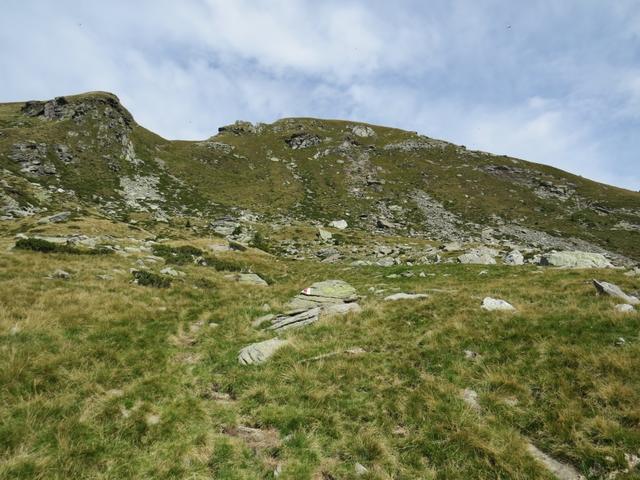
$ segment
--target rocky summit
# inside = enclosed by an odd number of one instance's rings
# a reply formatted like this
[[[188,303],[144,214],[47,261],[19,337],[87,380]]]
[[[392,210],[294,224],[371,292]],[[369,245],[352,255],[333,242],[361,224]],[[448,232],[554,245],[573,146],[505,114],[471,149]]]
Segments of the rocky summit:
[[[350,479],[551,478],[638,479],[640,460],[640,194],[521,159],[478,151],[408,131],[351,121],[287,118],[263,125],[239,120],[198,141],[169,141],[140,126],[114,94],[95,92],[0,105],[0,460],[0,478],[101,478]]]

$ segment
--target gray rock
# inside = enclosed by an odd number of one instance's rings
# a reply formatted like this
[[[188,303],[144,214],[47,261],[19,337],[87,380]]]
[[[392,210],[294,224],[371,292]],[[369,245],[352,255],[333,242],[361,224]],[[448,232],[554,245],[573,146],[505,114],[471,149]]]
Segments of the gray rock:
[[[505,264],[515,266],[523,265],[524,263],[524,257],[520,251],[516,250],[513,250],[507,254],[504,258],[503,260]]]
[[[186,276],[186,274],[171,267],[166,267],[160,270],[161,275],[162,274],[167,275],[174,277],[179,277]]]
[[[233,274],[225,275],[225,278],[228,279],[233,280],[242,284],[246,284],[260,286],[268,286],[268,283],[258,275],[254,273],[235,273]]]
[[[527,449],[530,455],[539,462],[552,474],[559,480],[583,480],[586,478],[578,473],[571,465],[565,464],[554,459],[537,448],[532,443],[528,442],[527,445]]]
[[[386,301],[411,300],[418,299],[428,298],[429,296],[426,294],[419,294],[401,293],[397,293],[388,296],[383,299]]]
[[[451,242],[442,246],[441,249],[446,252],[453,252],[461,250],[462,248],[461,244],[457,242]]]
[[[340,280],[325,280],[327,281],[317,282],[306,288],[291,301],[288,303],[287,308],[292,310],[307,309],[334,304],[351,302],[357,300],[358,296],[356,290],[352,286],[345,282]]]
[[[461,397],[466,404],[474,410],[479,412],[482,408],[478,401],[478,393],[473,390],[468,388],[461,391]]]
[[[484,297],[482,304],[482,308],[488,311],[514,311],[515,309],[511,304],[505,301],[500,299],[496,299],[489,297]]]
[[[272,322],[273,322],[269,329],[278,331],[301,327],[318,321],[320,317],[321,307],[314,308],[290,315],[281,315],[276,317]]]
[[[332,239],[332,233],[326,230],[321,227],[319,227],[318,230],[318,236],[321,240],[326,241],[328,241]]]
[[[346,229],[348,227],[348,223],[344,220],[335,220],[329,223],[330,227],[342,230]]]
[[[55,165],[47,160],[47,145],[43,143],[28,142],[14,144],[9,155],[10,159],[20,164],[21,170],[26,173],[36,176],[42,176],[53,175],[57,173]]]
[[[238,358],[239,363],[243,365],[260,364],[267,360],[288,343],[286,340],[283,340],[276,338],[275,338],[261,342],[252,344],[240,350]]]
[[[636,305],[640,304],[640,300],[634,296],[630,296],[625,293],[616,285],[611,283],[605,282],[601,282],[594,279],[593,284],[599,294],[602,294],[619,298],[628,304],[632,305]]]
[[[567,268],[610,268],[613,266],[605,256],[599,253],[593,253],[578,251],[560,251],[542,255],[540,261],[540,265]]]
[[[356,476],[361,476],[367,474],[369,470],[361,464],[360,463],[356,463],[354,467],[354,469]]]
[[[65,211],[53,215],[48,217],[43,218],[38,221],[39,224],[55,223],[59,223],[67,221],[70,217],[71,216],[71,212]]]
[[[293,149],[302,149],[311,147],[317,145],[321,143],[321,139],[316,135],[305,133],[300,133],[293,135],[285,141],[288,146]]]
[[[492,256],[475,252],[471,252],[459,256],[457,259],[459,263],[466,264],[472,264],[485,265],[496,264],[496,260]]]
[[[376,262],[377,265],[383,267],[390,267],[396,264],[396,260],[394,258],[390,257],[385,257],[378,259]]]
[[[71,274],[68,272],[64,270],[58,269],[59,270],[55,270],[51,275],[51,278],[67,280],[71,278]]]
[[[365,138],[375,136],[375,132],[372,128],[365,125],[356,125],[351,127],[351,130],[353,134],[359,137]]]
[[[621,313],[634,313],[635,309],[632,305],[628,304],[619,304],[614,307],[614,308],[616,312]]]
[[[231,236],[236,229],[240,227],[240,223],[232,219],[226,218],[215,221],[210,224],[211,228],[217,233],[223,236]]]

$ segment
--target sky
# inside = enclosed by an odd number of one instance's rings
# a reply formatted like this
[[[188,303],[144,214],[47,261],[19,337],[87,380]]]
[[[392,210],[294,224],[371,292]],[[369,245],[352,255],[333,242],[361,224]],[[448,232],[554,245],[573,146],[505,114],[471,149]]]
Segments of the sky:
[[[3,0],[0,18],[0,102],[42,99],[96,90],[115,92],[141,125],[169,139],[205,139],[217,133],[217,128],[239,119],[262,123],[295,116],[347,119],[406,129],[477,149],[547,164],[602,182],[640,191],[640,0],[298,0],[135,0]]]

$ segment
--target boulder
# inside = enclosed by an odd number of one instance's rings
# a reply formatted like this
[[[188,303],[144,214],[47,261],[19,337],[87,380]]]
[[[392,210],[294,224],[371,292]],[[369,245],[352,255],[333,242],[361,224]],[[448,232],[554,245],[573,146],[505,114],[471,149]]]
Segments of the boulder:
[[[375,136],[375,132],[372,128],[365,125],[356,125],[350,128],[353,134],[359,137],[365,138]]]
[[[482,304],[482,308],[488,311],[513,311],[516,309],[512,305],[504,300],[491,298],[492,297],[484,297]]]
[[[513,250],[507,254],[503,259],[503,260],[506,265],[518,266],[524,264],[524,257],[520,251],[516,250]]]
[[[377,265],[383,267],[390,267],[396,264],[396,262],[394,258],[390,257],[385,257],[378,259],[376,262]]]
[[[275,338],[261,342],[252,344],[241,349],[238,355],[238,360],[240,364],[244,365],[259,364],[264,362],[274,355],[277,351],[288,343],[286,340],[283,340],[276,338]]]
[[[332,233],[326,230],[319,226],[318,231],[318,237],[323,241],[328,241],[332,239]]]
[[[330,227],[342,230],[346,229],[348,227],[348,223],[344,220],[335,220],[329,223]]]
[[[388,296],[383,299],[386,301],[411,300],[418,299],[428,298],[428,294],[419,294],[401,293],[397,293]]]
[[[160,270],[161,275],[162,274],[174,277],[185,276],[186,276],[186,274],[171,267],[166,267]]]
[[[596,289],[598,294],[602,294],[619,298],[626,303],[631,305],[635,305],[640,304],[640,300],[633,296],[627,295],[621,288],[614,284],[606,282],[602,282],[594,279],[593,284]]]
[[[552,252],[541,256],[539,264],[545,266],[551,266],[565,268],[609,268],[613,267],[609,260],[601,254],[578,251],[561,251],[557,252]]]
[[[56,279],[60,279],[67,280],[71,278],[71,274],[68,272],[64,270],[58,269],[53,272],[50,277]]]
[[[459,263],[466,264],[474,264],[485,265],[496,264],[495,258],[487,253],[476,251],[471,251],[471,252],[461,255],[457,258]]]

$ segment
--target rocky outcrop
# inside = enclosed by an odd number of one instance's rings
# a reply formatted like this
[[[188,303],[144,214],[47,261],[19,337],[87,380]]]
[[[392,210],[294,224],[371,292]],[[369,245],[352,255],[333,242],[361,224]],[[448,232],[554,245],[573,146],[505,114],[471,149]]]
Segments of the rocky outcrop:
[[[613,266],[608,259],[601,254],[577,251],[563,251],[559,252],[554,252],[540,256],[540,265],[567,268],[610,268]]]
[[[284,141],[290,148],[295,150],[307,148],[315,146],[321,143],[321,139],[316,135],[305,133],[296,133]]]
[[[44,176],[55,175],[57,172],[55,165],[47,159],[47,145],[43,143],[30,142],[17,143],[13,145],[9,158],[15,162],[19,163],[22,172],[36,176]]]

